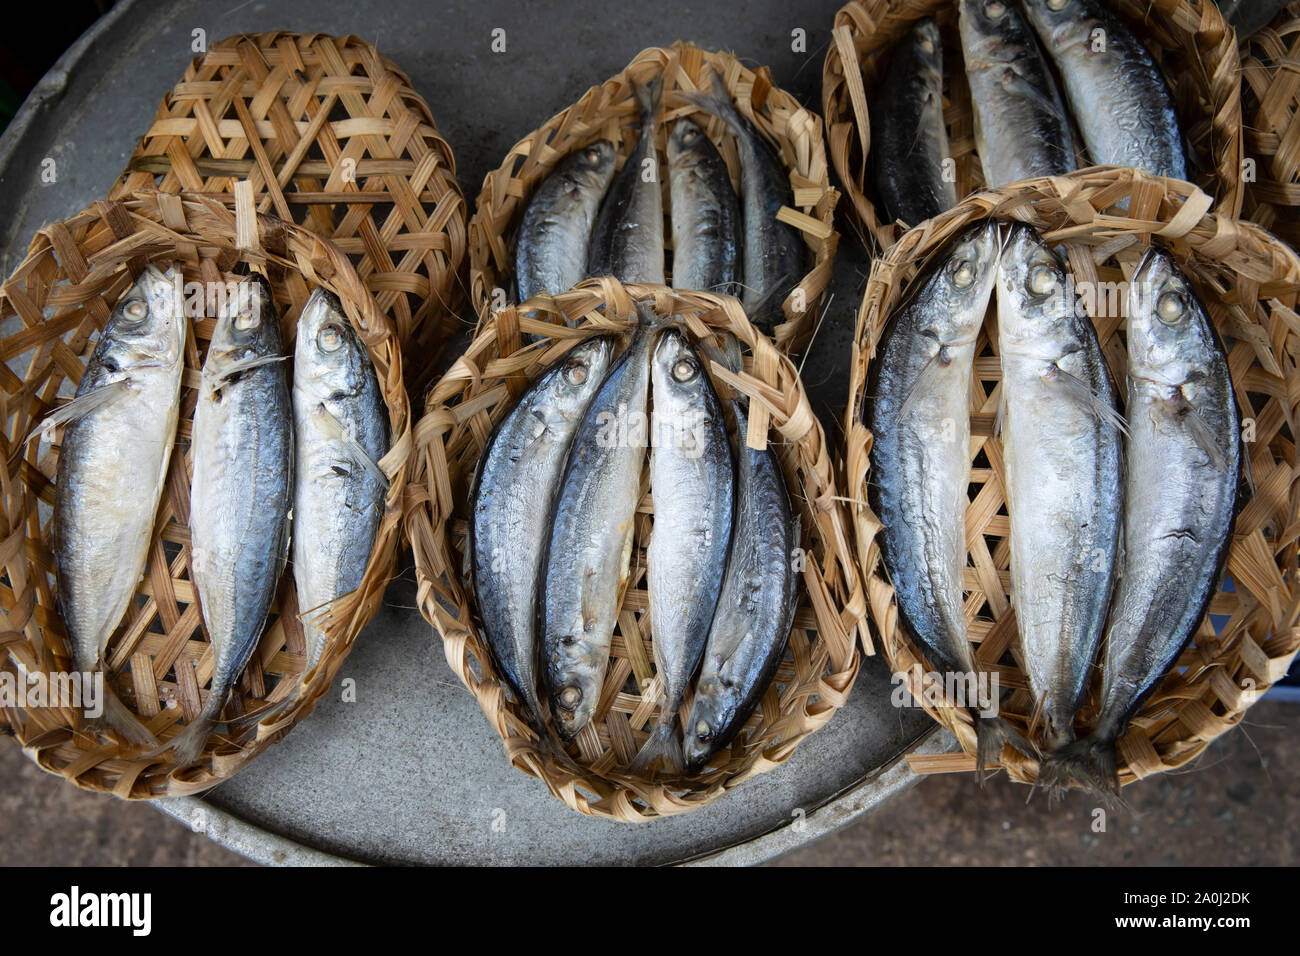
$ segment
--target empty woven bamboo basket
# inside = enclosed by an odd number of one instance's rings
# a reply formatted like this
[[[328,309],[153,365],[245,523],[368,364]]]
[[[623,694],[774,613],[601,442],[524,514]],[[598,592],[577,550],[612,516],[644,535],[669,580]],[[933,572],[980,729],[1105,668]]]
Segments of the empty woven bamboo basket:
[[[427,367],[455,328],[464,285],[460,274],[465,252],[465,201],[456,180],[452,150],[439,133],[425,100],[411,88],[408,77],[369,43],[357,37],[275,32],[228,37],[191,63],[181,81],[164,97],[149,131],[139,141],[110,198],[119,199],[148,187],[207,195],[229,204],[234,182],[245,179],[254,186],[258,211],[300,224],[329,239],[347,256],[382,312],[390,318],[413,372]]]
[[[774,337],[779,348],[786,353],[803,345],[812,335],[817,304],[829,283],[838,236],[832,225],[838,193],[831,187],[820,118],[772,83],[768,69],[750,70],[728,53],[706,51],[680,42],[669,48],[648,48],[636,56],[627,67],[514,145],[499,168],[486,175],[469,228],[471,299],[481,321],[507,301],[513,283],[514,235],[533,191],[565,156],[603,137],[614,144],[621,164],[634,150],[639,137],[639,110],[632,83],[664,76],[660,125],[655,142],[662,159],[671,122],[688,115],[701,125],[723,155],[739,194],[740,164],[735,144],[722,121],[686,101],[682,94],[709,89],[711,75],[721,76],[740,114],[753,123],[769,143],[775,144],[788,169],[796,209],[787,209],[788,221],[804,235],[809,270],[782,305],[786,321],[776,327]],[[665,241],[671,245],[671,228],[665,227]]]
[[[870,149],[868,101],[897,43],[920,17],[932,16],[940,27],[944,51],[944,108],[959,200],[984,184],[975,145],[971,99],[960,56],[956,4],[950,0],[852,0],[837,13],[823,72],[823,108],[831,157],[857,223],[884,249],[900,235],[897,224],[879,220],[866,160]],[[1242,206],[1242,118],[1238,54],[1235,37],[1212,0],[1107,0],[1107,4],[1150,51],[1167,78],[1200,188],[1215,198],[1215,213],[1236,217]]]
[[[1240,721],[1247,708],[1285,672],[1300,647],[1300,568],[1295,529],[1300,513],[1300,468],[1294,447],[1300,399],[1300,314],[1300,259],[1284,244],[1253,224],[1210,213],[1212,199],[1192,186],[1118,167],[1100,167],[1059,178],[1040,178],[973,195],[952,209],[909,231],[876,263],[859,310],[846,418],[845,474],[872,620],[894,673],[905,673],[915,694],[914,666],[927,670],[925,654],[905,633],[876,537],[882,526],[866,503],[872,437],[862,421],[864,392],[875,345],[906,287],[928,258],[968,224],[990,218],[1029,222],[1066,258],[1080,289],[1125,281],[1148,242],[1172,251],[1197,291],[1225,345],[1243,424],[1253,423],[1254,441],[1246,445],[1255,494],[1239,511],[1227,564],[1228,585],[1221,584],[1187,649],[1133,719],[1117,750],[1121,784],[1181,766]],[[1002,444],[993,434],[1001,369],[987,325],[977,345],[972,415],[971,503],[967,521],[966,613],[977,666],[997,675],[1002,690],[1014,690],[1003,702],[1003,715],[1024,734],[1034,709],[1019,656],[1018,633],[1010,600],[1009,543],[1002,475]],[[974,770],[976,739],[969,710],[926,706],[933,717],[957,734],[963,753],[908,758],[918,772]],[[1113,378],[1126,380],[1125,317],[1099,292],[1087,304]],[[1002,767],[1017,782],[1035,782],[1038,762],[1007,749]],[[1101,667],[1096,667],[1077,725],[1083,731],[1096,712]],[[1127,197],[1128,211],[1103,213]]]
[[[847,698],[858,669],[854,634],[864,625],[865,601],[850,550],[848,522],[820,426],[811,410],[793,365],[749,323],[734,298],[701,293],[674,294],[662,287],[622,285],[608,278],[589,281],[558,297],[537,296],[523,308],[508,307],[485,320],[467,351],[435,386],[415,433],[417,442],[407,500],[406,527],[416,563],[420,609],[441,636],[449,666],[476,697],[515,768],[542,780],[555,796],[580,813],[633,823],[708,805],[748,777],[769,770],[789,758],[803,738],[826,723]],[[569,750],[580,769],[576,773],[540,748],[522,708],[495,667],[479,624],[475,597],[462,578],[470,481],[492,427],[511,409],[530,381],[582,340],[598,332],[628,333],[636,326],[636,300],[652,300],[659,314],[680,316],[694,342],[730,330],[749,352],[743,374],[731,375],[713,365],[710,373],[723,396],[731,385],[749,397],[751,427],[775,443],[795,511],[801,521],[804,559],[799,606],[786,654],[760,704],[738,737],[695,778],[633,778],[625,770],[653,727],[661,693],[653,673],[644,552],[653,521],[653,503],[644,486],[635,524],[630,578],[620,612],[608,670],[596,715]],[[527,348],[521,343],[528,333],[541,337]]]
[[[1300,97],[1300,3],[1291,3],[1269,25],[1241,43],[1243,112],[1246,122],[1245,147],[1247,159],[1254,161],[1253,178],[1246,181],[1243,214],[1295,246],[1300,245],[1300,123],[1295,122]]]
[[[319,665],[304,675],[305,647],[291,571],[283,574],[267,627],[225,710],[226,719],[249,718],[209,737],[199,763],[177,769],[172,751],[147,759],[83,731],[77,709],[6,706],[3,717],[31,760],[82,788],[134,799],[199,792],[227,779],[306,716],[328,687],[364,624],[376,613],[393,566],[410,444],[409,415],[396,334],[344,253],[304,228],[253,213],[252,189],[238,187],[239,215],[211,197],[152,192],[122,200],[97,202],[77,216],[39,230],[26,257],[0,288],[4,382],[3,580],[0,589],[4,617],[0,671],[54,674],[73,667],[70,643],[55,596],[51,534],[58,442],[24,440],[76,385],[113,306],[148,263],[179,263],[188,284],[237,281],[236,266],[263,270],[272,285],[288,355],[292,353],[297,316],[314,286],[336,293],[372,358],[389,415],[391,450],[380,463],[390,482],[383,517],[361,587],[334,604],[322,620],[327,642]],[[214,315],[189,319],[178,433],[144,573],[133,604],[107,647],[108,681],[157,737],[167,740],[198,714],[214,665],[189,574],[190,431],[201,370]],[[257,719],[258,711],[292,697],[284,709]]]

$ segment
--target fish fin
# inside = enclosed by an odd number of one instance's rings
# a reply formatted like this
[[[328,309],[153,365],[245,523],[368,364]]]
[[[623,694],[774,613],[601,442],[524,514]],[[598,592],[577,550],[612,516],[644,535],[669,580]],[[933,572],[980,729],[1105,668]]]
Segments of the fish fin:
[[[202,754],[204,746],[216,722],[214,718],[201,715],[175,737],[158,749],[159,754],[170,748],[173,751],[177,766],[182,767],[190,765],[198,761]]]
[[[643,128],[649,128],[653,127],[661,99],[664,81],[663,74],[658,74],[646,83],[632,81],[633,90],[641,110]]]
[[[1062,105],[1036,87],[1012,67],[1008,66],[1006,72],[1010,74],[1009,79],[1004,75],[1003,87],[1008,91],[1034,102],[1063,121],[1068,122],[1068,117]]]
[[[895,418],[895,424],[903,419],[911,408],[916,396],[923,393],[922,384],[928,385],[937,373],[940,366],[938,360],[942,351],[941,347],[926,363],[909,388],[908,392],[899,408],[898,412]]]
[[[669,774],[680,775],[684,770],[684,756],[681,741],[676,731],[676,716],[672,715],[668,721],[660,722],[640,750],[628,767],[628,773],[642,775],[652,774],[662,762]]]
[[[1098,395],[1082,380],[1054,364],[1050,377],[1060,384],[1070,397],[1089,408],[1098,419],[1120,431],[1125,437],[1129,437],[1130,433],[1127,422],[1121,414],[1105,399]]]
[[[75,397],[49,414],[34,428],[25,441],[29,442],[38,436],[52,441],[55,429],[87,415],[97,409],[118,399],[130,389],[130,378],[115,381]]]
[[[320,431],[328,437],[341,443],[351,457],[387,489],[389,485],[388,477],[360,443],[356,440],[336,417],[322,404],[318,404],[313,416]]]
[[[289,360],[290,356],[286,355],[273,355],[238,359],[222,369],[214,378],[210,386],[213,391],[221,387],[236,376],[259,367]]]
[[[1114,740],[1093,737],[1070,742],[1052,751],[1042,759],[1035,788],[1047,791],[1050,801],[1060,799],[1070,788],[1071,783],[1079,784],[1092,794],[1105,798],[1118,798],[1119,790],[1115,745]]]
[[[1239,470],[1237,494],[1237,510],[1239,510],[1256,496],[1256,487],[1250,455],[1245,449],[1240,449],[1239,454]]]
[[[710,71],[710,87],[708,91],[701,90],[682,94],[683,98],[696,107],[716,116],[729,126],[740,136],[744,133],[743,119],[735,108],[725,84],[716,71]]]
[[[103,713],[99,718],[88,721],[86,727],[93,731],[112,730],[122,737],[131,746],[144,749],[157,747],[159,742],[155,736],[125,704],[105,679],[103,686]]]
[[[1005,423],[1007,407],[1005,397],[1005,391],[999,393],[999,399],[996,410],[993,431],[994,438],[1001,438]]]
[[[1038,749],[1018,732],[1011,724],[1001,717],[982,717],[977,715],[975,725],[977,737],[977,778],[981,788],[990,774],[985,772],[990,768],[998,768],[1001,763],[1001,756],[1005,746],[1009,745],[1026,756],[1037,758],[1039,754]]]
[[[1190,434],[1197,445],[1206,453],[1214,467],[1220,471],[1224,470],[1227,464],[1225,452],[1215,438],[1215,433],[1193,405],[1186,403],[1184,407],[1186,411],[1184,419]]]

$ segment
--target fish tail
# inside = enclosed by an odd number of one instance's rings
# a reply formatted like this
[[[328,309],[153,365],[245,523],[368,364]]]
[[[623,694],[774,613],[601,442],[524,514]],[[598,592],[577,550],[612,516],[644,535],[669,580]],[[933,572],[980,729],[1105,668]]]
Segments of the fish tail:
[[[148,756],[156,756],[169,750],[173,751],[177,766],[181,767],[196,763],[201,756],[204,746],[214,727],[218,722],[226,701],[227,687],[214,687],[210,689],[207,703],[199,715],[178,734],[152,751]]]
[[[1008,745],[1027,756],[1038,757],[1038,750],[1002,717],[981,717],[977,716],[975,726],[977,737],[977,778],[982,787],[988,775],[986,769],[1000,767],[1002,751]]]
[[[1097,796],[1113,797],[1119,794],[1117,763],[1114,739],[1095,737],[1070,742],[1051,751],[1042,761],[1036,787],[1047,791],[1050,800],[1061,798],[1074,782]]]
[[[633,87],[641,112],[641,119],[643,128],[653,128],[662,94],[664,80],[661,73],[644,83],[633,81]]]
[[[107,729],[112,730],[125,739],[128,744],[138,748],[153,748],[158,746],[158,740],[126,705],[106,681],[104,685],[103,714],[98,718],[88,720],[86,726],[88,730],[97,731]]]
[[[629,773],[644,774],[651,772],[662,762],[670,774],[679,774],[683,771],[684,757],[681,742],[676,730],[675,715],[666,720],[660,722],[628,767]]]
[[[743,122],[732,101],[729,93],[720,75],[715,72],[711,74],[710,90],[685,93],[681,95],[693,105],[721,119],[737,133],[744,135]]]

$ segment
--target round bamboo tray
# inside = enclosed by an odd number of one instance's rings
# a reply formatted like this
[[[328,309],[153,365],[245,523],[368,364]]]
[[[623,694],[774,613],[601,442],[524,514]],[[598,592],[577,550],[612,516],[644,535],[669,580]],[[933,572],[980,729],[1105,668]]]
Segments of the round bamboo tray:
[[[1300,102],[1300,3],[1292,2],[1271,23],[1241,44],[1243,112],[1247,119],[1245,148],[1248,159],[1254,162],[1253,181],[1246,180],[1244,215],[1268,229],[1294,246],[1300,246],[1300,124],[1295,121]]]
[[[144,188],[209,195],[229,204],[235,181],[251,181],[259,211],[296,223],[328,238],[348,257],[382,312],[390,318],[413,371],[427,368],[458,325],[457,312],[462,300],[466,207],[456,178],[453,151],[438,131],[425,100],[413,90],[406,75],[361,37],[279,32],[230,36],[196,59],[162,102],[148,132],[141,138],[109,198],[120,199]]]
[[[664,76],[660,127],[655,141],[664,170],[668,130],[675,119],[688,115],[703,127],[725,159],[738,192],[741,168],[734,139],[721,120],[687,102],[682,94],[709,89],[711,75],[721,76],[740,114],[752,122],[769,142],[776,145],[789,170],[795,209],[789,209],[790,222],[804,234],[810,269],[782,305],[787,320],[776,327],[774,337],[779,349],[787,353],[805,344],[813,333],[817,304],[829,283],[838,236],[832,225],[838,193],[831,187],[820,118],[802,107],[792,96],[772,84],[768,69],[750,70],[728,53],[706,51],[680,42],[669,48],[649,48],[638,54],[624,70],[597,87],[514,145],[499,168],[486,175],[469,228],[470,294],[480,322],[505,303],[512,278],[514,234],[532,192],[565,156],[602,137],[614,143],[620,162],[634,151],[639,135],[639,111],[632,84]],[[665,226],[665,241],[671,246],[671,229]]]
[[[50,535],[58,443],[23,442],[75,384],[115,303],[148,262],[178,262],[188,284],[238,280],[231,270],[242,264],[265,272],[272,286],[290,356],[298,313],[315,285],[334,291],[367,347],[390,415],[391,450],[380,463],[390,482],[383,517],[361,587],[338,602],[324,622],[326,645],[319,666],[304,675],[305,645],[291,573],[284,573],[262,641],[232,692],[224,714],[242,725],[209,737],[199,763],[177,769],[171,751],[147,759],[83,732],[77,710],[45,707],[5,707],[3,717],[31,760],[82,788],[132,799],[198,793],[230,777],[307,715],[332,681],[361,628],[377,611],[393,567],[410,445],[410,422],[397,335],[343,252],[302,227],[254,213],[252,188],[236,187],[237,214],[215,199],[187,194],[143,193],[125,200],[97,202],[76,217],[40,229],[23,261],[0,288],[0,318],[7,361],[4,387],[3,596],[0,671],[57,673],[72,668],[71,646],[55,599]],[[213,325],[212,317],[190,319],[176,446],[136,602],[107,647],[107,678],[150,730],[164,742],[198,714],[213,660],[189,576],[189,434],[202,362]],[[269,707],[297,695],[279,711]]]
[[[1295,425],[1300,408],[1300,320],[1300,257],[1254,224],[1211,214],[1212,199],[1190,184],[1148,176],[1130,168],[1098,167],[1065,177],[1035,179],[974,195],[937,217],[909,231],[875,264],[858,316],[846,424],[846,482],[873,622],[890,665],[915,691],[913,667],[926,671],[925,655],[905,634],[876,539],[881,523],[866,504],[871,436],[862,421],[864,391],[875,344],[907,284],[925,260],[968,224],[990,218],[1030,222],[1067,259],[1079,288],[1098,290],[1087,304],[1114,380],[1125,381],[1124,319],[1101,292],[1130,274],[1148,240],[1172,251],[1197,290],[1225,344],[1244,428],[1255,492],[1239,513],[1227,563],[1228,584],[1217,591],[1189,646],[1133,719],[1117,750],[1121,784],[1181,766],[1241,720],[1246,709],[1285,672],[1300,647],[1299,549],[1293,532],[1300,507],[1300,466],[1295,453]],[[968,556],[966,605],[977,666],[997,674],[1002,688],[1015,690],[1003,703],[1003,715],[1026,734],[1033,708],[1019,656],[1017,629],[1008,597],[1010,578],[999,441],[993,434],[1000,367],[986,327],[977,346],[975,394],[972,403],[972,487],[977,487],[967,519]],[[912,759],[919,772],[974,770],[976,739],[968,710],[926,707],[933,717],[956,734],[964,752]],[[1038,762],[1007,749],[1002,766],[1016,782],[1036,782]],[[1077,725],[1082,730],[1094,715],[1101,680],[1098,666]],[[1127,197],[1129,209],[1102,214]]]
[[[975,148],[970,92],[960,60],[956,5],[950,0],[852,0],[838,11],[823,71],[823,107],[831,157],[858,224],[885,250],[900,235],[896,224],[879,220],[865,163],[871,146],[867,102],[895,46],[917,19],[929,15],[937,20],[943,37],[945,114],[959,200],[985,184]],[[1242,207],[1242,114],[1236,38],[1212,0],[1109,0],[1108,5],[1131,28],[1161,65],[1173,93],[1177,111],[1201,188],[1215,198],[1215,213],[1236,217]]]
[[[406,505],[406,527],[415,559],[420,610],[440,634],[450,666],[475,696],[516,768],[542,780],[554,795],[582,814],[632,822],[690,811],[712,802],[742,781],[788,760],[802,739],[826,723],[847,698],[858,669],[854,633],[864,626],[865,601],[849,546],[849,527],[822,432],[791,363],[747,321],[736,299],[704,293],[676,293],[659,286],[623,285],[608,278],[588,281],[560,296],[536,296],[523,307],[509,307],[486,318],[466,353],[431,390],[425,415],[416,426],[416,447]],[[468,514],[467,491],[481,450],[495,423],[512,408],[529,381],[583,339],[598,331],[628,332],[636,326],[636,300],[652,300],[659,314],[681,316],[694,342],[730,330],[750,352],[744,372],[734,376],[713,365],[710,374],[725,396],[731,386],[750,397],[750,426],[775,442],[796,514],[800,517],[805,554],[800,602],[786,655],[754,714],[734,742],[696,778],[668,780],[631,777],[625,769],[653,727],[660,696],[653,674],[645,573],[645,549],[654,515],[650,496],[642,497],[634,532],[633,573],[625,595],[598,712],[570,749],[580,769],[563,766],[540,748],[520,706],[497,673],[477,621],[475,598],[462,583],[462,559]],[[524,332],[540,338],[525,349]]]

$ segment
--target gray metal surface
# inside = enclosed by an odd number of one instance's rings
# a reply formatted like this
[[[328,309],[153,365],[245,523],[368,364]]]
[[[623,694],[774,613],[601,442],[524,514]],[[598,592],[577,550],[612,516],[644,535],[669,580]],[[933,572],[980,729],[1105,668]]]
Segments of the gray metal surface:
[[[495,734],[445,662],[438,640],[416,611],[410,568],[389,589],[383,611],[360,638],[340,677],[356,680],[356,702],[344,703],[336,686],[309,719],[242,773],[200,799],[161,800],[158,806],[240,853],[267,863],[666,863],[694,859],[754,863],[839,827],[916,780],[897,758],[931,729],[921,710],[892,708],[888,676],[880,660],[868,660],[847,706],[778,770],[752,780],[707,809],[651,824],[630,826],[583,818],[552,798],[542,784],[510,768]],[[522,6],[500,0],[448,3],[440,9],[412,1],[365,5],[349,0],[278,2],[125,0],[57,63],[0,141],[0,268],[8,275],[41,223],[74,214],[108,191],[164,95],[188,65],[195,29],[212,42],[232,33],[284,29],[360,34],[406,70],[456,152],[460,181],[472,203],[481,182],[515,140],[616,71],[643,48],[684,38],[708,48],[733,49],[747,64],[771,64],[775,81],[817,110],[822,59],[838,0],[807,2],[796,12],[774,0],[722,4],[581,2]],[[840,435],[834,412],[845,399],[853,314],[868,272],[864,255],[846,236],[836,272],[831,305],[806,360],[803,375],[832,442]],[[49,156],[56,162],[56,182],[41,184],[41,161]],[[506,53],[491,53],[493,29],[506,30]],[[794,30],[806,30],[807,53],[791,51]],[[952,742],[938,735],[924,746],[946,748]]]

